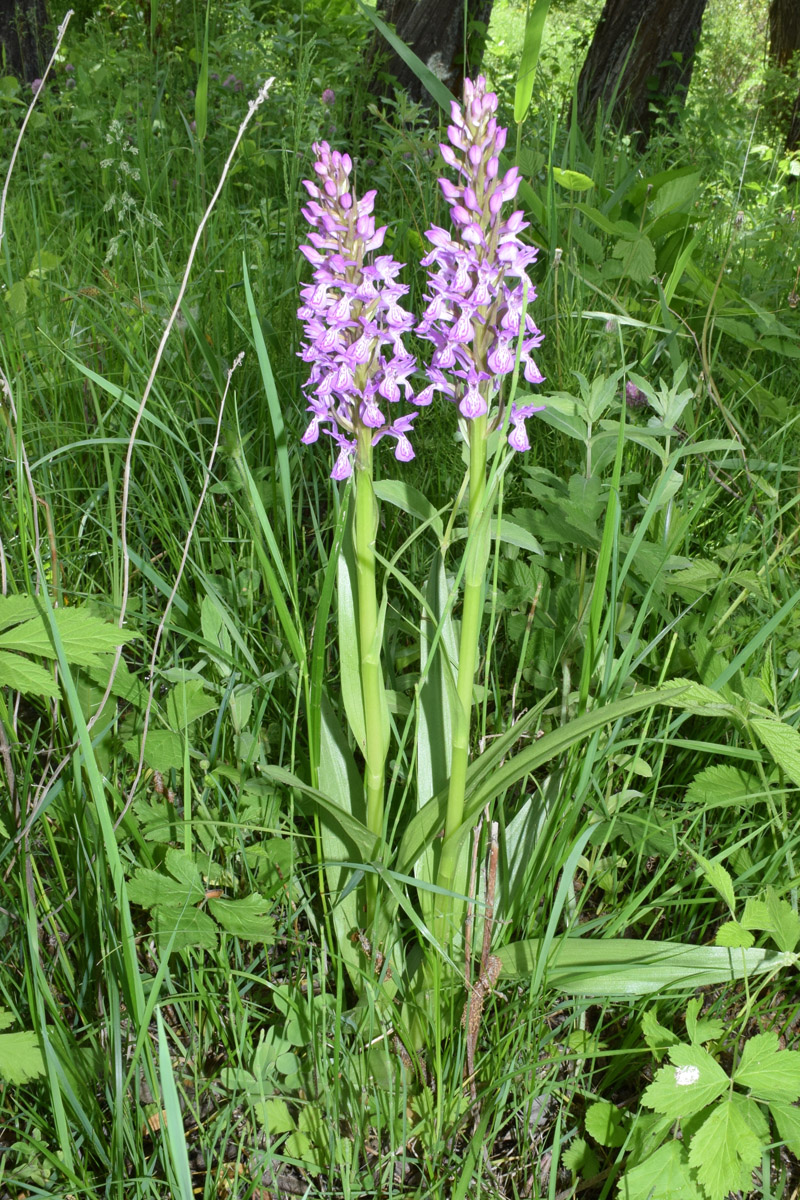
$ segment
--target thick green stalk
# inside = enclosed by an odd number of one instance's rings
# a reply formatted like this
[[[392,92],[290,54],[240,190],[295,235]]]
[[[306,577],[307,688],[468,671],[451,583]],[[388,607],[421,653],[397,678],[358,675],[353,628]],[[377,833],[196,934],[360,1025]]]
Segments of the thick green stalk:
[[[489,540],[484,511],[486,500],[486,417],[470,422],[470,492],[469,497],[467,558],[465,569],[457,687],[458,703],[454,716],[452,755],[444,838],[438,876],[438,885],[453,891],[458,861],[458,847],[453,836],[463,821],[464,799],[469,752],[472,705],[483,607],[485,578],[489,549]],[[441,934],[449,941],[455,931],[447,927],[453,922],[456,910],[452,903],[442,898]]]
[[[372,833],[383,837],[385,760],[388,749],[388,731],[384,716],[385,704],[378,632],[378,612],[375,565],[375,542],[378,520],[377,502],[374,494],[372,474],[372,430],[360,429],[358,436],[358,447],[355,471],[355,539],[360,667],[364,714],[365,746],[365,766],[364,777],[367,811],[366,825]],[[367,878],[368,924],[373,920],[377,885],[377,877],[370,874]]]

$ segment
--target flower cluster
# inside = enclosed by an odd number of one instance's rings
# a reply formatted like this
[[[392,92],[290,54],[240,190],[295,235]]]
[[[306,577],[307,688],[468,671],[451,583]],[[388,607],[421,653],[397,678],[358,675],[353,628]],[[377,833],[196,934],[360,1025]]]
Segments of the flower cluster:
[[[431,403],[432,386],[415,396],[408,378],[416,371],[416,359],[403,347],[403,335],[413,328],[415,317],[401,306],[401,299],[409,289],[396,281],[401,267],[390,255],[372,255],[382,246],[386,227],[376,229],[373,214],[375,191],[368,192],[359,200],[350,189],[351,159],[323,142],[314,144],[316,182],[303,181],[312,199],[302,211],[313,231],[300,249],[314,268],[312,283],[300,290],[303,303],[297,314],[306,326],[300,356],[311,368],[305,388],[311,420],[302,439],[307,444],[317,440],[321,429],[335,440],[340,451],[331,476],[339,481],[351,475],[360,435],[374,444],[387,435],[396,439],[395,458],[407,462],[415,456],[409,437],[416,411],[388,419],[384,409],[402,399],[419,406]]]
[[[513,372],[525,305],[536,297],[526,270],[536,258],[536,248],[520,243],[519,235],[527,226],[521,211],[513,211],[504,221],[501,209],[517,195],[521,176],[515,167],[500,175],[499,156],[506,143],[506,129],[498,127],[495,115],[498,103],[496,95],[486,91],[486,81],[481,75],[475,83],[465,80],[463,108],[453,101],[448,144],[439,147],[446,163],[458,173],[458,183],[440,178],[440,186],[451,211],[454,233],[435,226],[426,235],[433,248],[421,265],[438,268],[429,275],[428,307],[417,331],[435,345],[428,376],[433,387],[457,403],[462,417],[471,420],[489,415],[501,379]],[[530,353],[543,339],[530,315],[525,313],[520,362],[527,382],[539,385],[544,379]],[[511,404],[509,443],[518,452],[530,449],[524,421],[541,406]],[[496,428],[505,418],[501,400],[489,424]]]

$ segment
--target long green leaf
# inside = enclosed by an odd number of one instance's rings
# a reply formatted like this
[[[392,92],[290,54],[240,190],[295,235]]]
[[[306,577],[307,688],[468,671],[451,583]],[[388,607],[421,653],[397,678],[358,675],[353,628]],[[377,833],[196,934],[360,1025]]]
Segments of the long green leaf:
[[[518,77],[515,89],[514,120],[518,125],[524,118],[530,105],[545,24],[551,0],[536,0],[526,25],[523,48]]]
[[[584,714],[545,735],[503,764],[497,763],[491,747],[470,766],[466,786],[465,825],[470,825],[483,807],[538,768],[604,727],[656,705],[672,705],[683,689],[668,686],[632,695]],[[397,868],[402,873],[409,873],[422,853],[444,826],[447,796],[443,791],[427,803],[409,822],[399,848]],[[483,769],[483,758],[489,754],[494,768],[488,772]],[[476,786],[476,776],[480,781]]]
[[[541,963],[542,939],[511,943],[497,952],[502,964],[502,974],[507,978],[531,978],[537,971],[545,977],[548,985],[571,994],[613,998],[647,994],[660,991],[690,992],[699,987],[722,985],[755,974],[773,973],[784,967],[797,966],[797,954],[753,948],[747,950],[635,939],[600,939],[568,937],[552,947],[543,967]]]
[[[451,103],[454,98],[445,85],[375,12],[360,1],[356,0],[359,9],[372,23],[396,53],[405,63],[431,96],[449,117]]]

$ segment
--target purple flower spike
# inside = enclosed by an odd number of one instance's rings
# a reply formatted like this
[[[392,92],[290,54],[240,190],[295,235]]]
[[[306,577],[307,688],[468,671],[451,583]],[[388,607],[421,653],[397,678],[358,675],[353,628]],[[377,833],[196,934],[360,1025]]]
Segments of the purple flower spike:
[[[506,143],[506,130],[496,125],[497,97],[486,90],[486,79],[481,76],[474,82],[465,79],[463,106],[452,103],[448,142],[440,147],[444,162],[458,174],[456,182],[440,178],[441,191],[450,209],[453,232],[435,226],[425,234],[432,248],[421,263],[429,269],[427,307],[416,333],[435,345],[428,374],[430,383],[421,396],[440,390],[457,404],[461,416],[470,421],[489,415],[489,430],[501,425],[505,416],[501,388],[502,378],[513,372],[521,332],[520,366],[528,383],[542,383],[544,378],[531,355],[543,337],[529,314],[522,318],[525,289],[529,303],[537,297],[526,271],[536,258],[536,248],[522,243],[518,235],[527,227],[522,211],[514,211],[503,220],[503,206],[515,198],[521,181],[517,167],[500,174],[499,157]],[[520,451],[530,448],[524,420],[541,406],[512,406],[509,445]]]
[[[382,247],[386,227],[376,229],[373,213],[375,190],[358,199],[351,187],[352,162],[349,156],[332,150],[326,141],[315,144],[314,181],[303,181],[310,199],[302,211],[312,231],[300,249],[313,266],[313,283],[302,288],[298,316],[304,323],[304,338],[299,355],[311,368],[304,387],[311,421],[302,439],[305,445],[317,440],[321,429],[336,440],[339,452],[331,477],[339,481],[351,476],[360,438],[368,431],[373,446],[386,434],[397,439],[396,457],[405,463],[415,456],[408,436],[415,413],[393,418],[385,410],[403,400],[421,406],[430,403],[430,390],[415,398],[409,378],[417,369],[416,359],[404,348],[403,337],[415,325],[415,317],[400,304],[409,287],[396,281],[402,267],[389,254],[372,255]]]

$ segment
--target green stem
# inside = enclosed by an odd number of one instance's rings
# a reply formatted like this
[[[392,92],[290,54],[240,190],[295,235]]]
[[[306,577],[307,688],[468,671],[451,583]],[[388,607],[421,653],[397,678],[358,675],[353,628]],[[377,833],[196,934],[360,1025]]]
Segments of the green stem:
[[[469,751],[471,716],[483,605],[485,577],[489,548],[488,529],[482,529],[486,499],[486,417],[470,422],[470,466],[468,527],[457,688],[458,702],[454,716],[452,757],[443,845],[437,883],[444,889],[453,891],[458,863],[459,848],[453,835],[462,824]],[[451,901],[442,897],[440,932],[448,942],[455,930],[447,927],[454,923],[456,909]]]
[[[384,820],[384,782],[385,762],[388,749],[388,730],[384,716],[385,708],[378,627],[375,544],[378,519],[377,503],[373,489],[371,429],[360,429],[358,436],[358,449],[355,470],[355,539],[360,666],[364,714],[365,744],[365,764],[364,777],[367,811],[366,825],[372,834],[382,837]],[[377,876],[369,874],[367,878],[367,920],[370,925],[374,916],[377,891]]]

